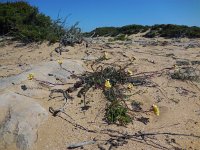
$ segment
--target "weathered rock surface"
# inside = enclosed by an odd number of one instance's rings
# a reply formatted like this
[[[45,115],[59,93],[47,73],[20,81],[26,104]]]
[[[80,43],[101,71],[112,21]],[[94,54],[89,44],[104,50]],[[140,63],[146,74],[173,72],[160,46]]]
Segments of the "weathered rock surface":
[[[31,98],[26,97],[15,93],[13,92],[7,92],[5,93],[0,95],[0,150],[27,150],[31,149],[32,145],[37,141],[37,131],[39,126],[47,119],[48,115],[47,111],[43,108]]]
[[[48,113],[45,109],[38,104],[34,98],[41,98],[49,95],[49,90],[40,85],[41,80],[43,82],[57,83],[59,78],[62,82],[62,83],[66,83],[68,79],[73,73],[77,74],[81,73],[86,69],[84,69],[82,61],[70,60],[62,60],[62,69],[59,65],[57,61],[53,61],[41,63],[33,66],[28,70],[18,75],[5,78],[0,78],[0,91],[2,91],[0,97],[0,150],[27,150],[31,149],[33,144],[37,141],[37,131],[39,126],[47,119]],[[27,77],[29,73],[34,73],[35,80],[28,80]],[[9,89],[9,92],[6,90]]]
[[[54,61],[41,63],[37,65],[33,66],[31,66],[32,69],[26,71],[20,74],[15,76],[11,76],[6,78],[0,78],[0,90],[11,86],[14,84],[19,84],[23,81],[27,80],[27,75],[30,73],[34,73],[36,78],[39,80],[47,81],[56,82],[56,78],[58,78],[62,80],[64,82],[66,82],[68,77],[72,74],[70,73],[73,72],[77,74],[82,73],[84,70],[83,63],[82,61],[70,60],[64,60],[62,66],[65,69],[61,69],[58,63],[59,62]]]

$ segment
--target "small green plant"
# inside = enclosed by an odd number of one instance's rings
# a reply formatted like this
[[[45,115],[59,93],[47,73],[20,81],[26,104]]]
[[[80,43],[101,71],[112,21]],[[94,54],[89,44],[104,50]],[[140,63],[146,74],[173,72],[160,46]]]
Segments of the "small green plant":
[[[107,107],[106,111],[106,115],[105,115],[108,122],[109,123],[117,123],[117,122],[121,125],[125,125],[131,122],[132,120],[130,116],[128,114],[128,109],[121,104],[120,105],[119,101],[114,101]]]
[[[171,73],[171,77],[172,79],[183,80],[188,80],[195,81],[199,82],[200,80],[200,74],[198,69],[197,68],[189,67],[181,67],[179,68],[175,68],[174,72]]]
[[[84,83],[83,87],[79,90],[78,95],[79,97],[83,96],[84,97],[88,90],[93,87],[102,89],[103,93],[105,97],[108,101],[105,116],[105,120],[109,123],[116,123],[121,125],[125,125],[131,122],[131,118],[129,114],[128,115],[129,111],[124,101],[126,101],[128,96],[124,94],[125,89],[126,90],[123,86],[120,88],[120,84],[121,85],[128,83],[129,83],[129,78],[131,78],[129,74],[125,70],[121,68],[117,69],[113,67],[107,67],[103,69],[103,68],[104,67],[100,66],[93,72],[85,75],[80,78],[82,79],[81,83]]]

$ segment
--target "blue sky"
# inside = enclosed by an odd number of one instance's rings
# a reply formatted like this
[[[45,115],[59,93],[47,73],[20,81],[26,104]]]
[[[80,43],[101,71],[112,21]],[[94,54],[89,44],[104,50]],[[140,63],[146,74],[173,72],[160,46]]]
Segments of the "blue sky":
[[[121,26],[131,24],[140,24],[144,25],[163,24],[175,24],[193,26],[200,26],[200,0],[26,0],[31,4],[38,7],[40,11],[50,16],[55,19],[59,12],[61,17],[69,16],[68,18],[69,26],[79,20],[80,24],[79,25],[83,31],[90,31],[97,27],[106,26]]]

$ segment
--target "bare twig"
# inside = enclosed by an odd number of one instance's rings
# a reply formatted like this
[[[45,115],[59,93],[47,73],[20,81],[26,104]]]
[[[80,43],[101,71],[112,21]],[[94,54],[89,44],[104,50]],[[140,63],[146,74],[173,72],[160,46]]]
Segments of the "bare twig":
[[[93,140],[81,142],[79,143],[71,144],[66,148],[70,149],[74,149],[80,147],[82,147],[86,145],[95,144],[96,142],[96,141],[94,138]]]

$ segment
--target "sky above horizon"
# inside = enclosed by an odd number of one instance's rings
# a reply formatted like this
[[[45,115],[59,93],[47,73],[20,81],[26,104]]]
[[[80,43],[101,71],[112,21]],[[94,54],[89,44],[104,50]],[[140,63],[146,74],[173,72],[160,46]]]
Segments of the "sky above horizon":
[[[108,26],[120,26],[132,24],[150,25],[159,24],[175,24],[193,26],[200,26],[200,0],[97,0],[49,0],[27,0],[30,4],[38,7],[41,12],[55,19],[57,18],[58,14],[63,18],[68,17],[68,25],[72,25],[74,23],[78,21],[81,28],[84,32],[91,31],[97,27]]]

